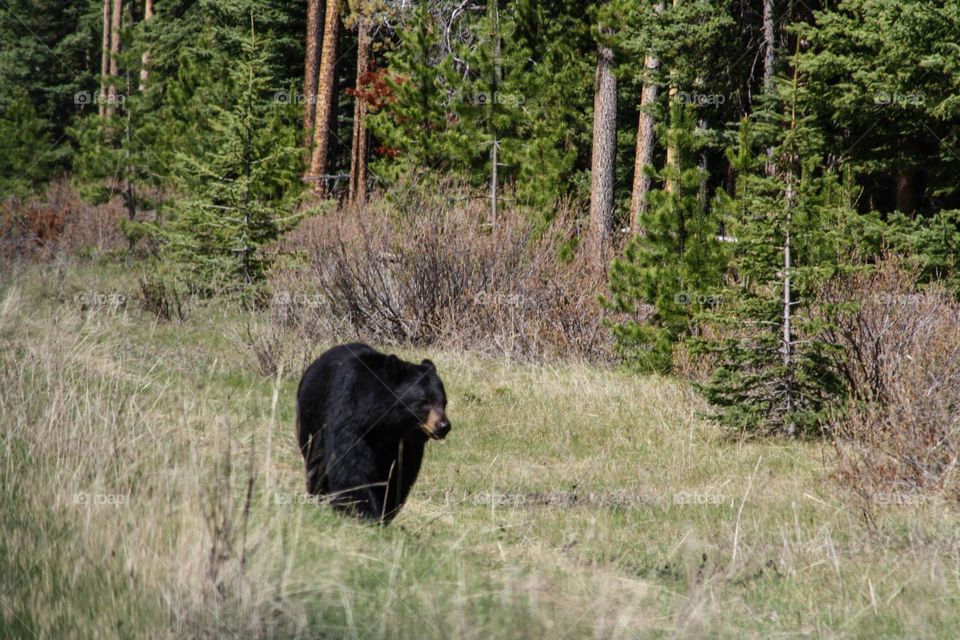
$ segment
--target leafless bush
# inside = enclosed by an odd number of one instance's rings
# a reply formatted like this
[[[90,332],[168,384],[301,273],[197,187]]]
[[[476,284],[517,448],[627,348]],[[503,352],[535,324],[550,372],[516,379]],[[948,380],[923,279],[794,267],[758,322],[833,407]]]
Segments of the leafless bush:
[[[892,257],[883,260],[873,273],[843,277],[827,285],[820,298],[828,324],[827,339],[844,349],[835,362],[850,388],[850,402],[833,423],[840,459],[839,478],[866,497],[889,491],[906,492],[941,489],[960,497],[960,488],[955,471],[960,443],[960,305],[937,286],[918,293],[915,286],[917,274]]]
[[[181,322],[185,321],[189,314],[189,307],[188,298],[178,285],[174,277],[168,273],[161,272],[142,275],[139,280],[140,292],[140,303],[142,308],[149,313],[153,314],[157,319],[167,321],[175,319]]]
[[[305,344],[280,323],[264,318],[256,313],[251,313],[239,330],[227,330],[226,337],[247,360],[253,370],[266,377],[293,371],[302,371],[309,363],[310,345]]]
[[[602,321],[606,313],[597,300],[606,283],[605,271],[576,256],[564,262],[561,249],[576,236],[572,214],[561,210],[552,224],[539,229],[519,212],[504,211],[495,229],[482,223],[488,216],[481,202],[473,204],[467,199],[455,203],[429,202],[414,214],[400,214],[389,200],[381,199],[361,208],[352,208],[307,220],[287,242],[295,247],[306,248],[310,261],[310,270],[288,271],[275,277],[274,291],[284,291],[289,298],[284,319],[321,330],[322,338],[347,337],[386,343],[432,344],[526,357],[577,357],[591,359],[609,359],[609,338]],[[295,303],[298,295],[309,304]]]
[[[38,260],[48,260],[59,252],[76,252],[82,250],[98,253],[124,248],[128,244],[121,230],[120,222],[124,215],[118,199],[102,205],[85,204],[67,181],[55,181],[49,185],[42,197],[26,202],[8,200],[0,204],[0,255]]]

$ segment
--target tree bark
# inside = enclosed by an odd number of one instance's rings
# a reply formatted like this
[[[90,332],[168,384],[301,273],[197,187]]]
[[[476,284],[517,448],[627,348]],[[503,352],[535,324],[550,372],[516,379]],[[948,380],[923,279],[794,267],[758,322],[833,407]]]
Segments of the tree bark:
[[[912,217],[917,208],[917,203],[916,192],[917,194],[915,175],[911,170],[898,172],[895,176],[895,205],[897,210]]]
[[[304,90],[304,111],[303,115],[304,145],[307,149],[311,146],[314,133],[313,129],[316,121],[317,84],[320,62],[320,44],[322,39],[321,0],[308,0]]]
[[[351,158],[349,202],[364,202],[366,195],[367,167],[367,142],[368,138],[366,122],[367,108],[366,101],[359,95],[363,76],[367,73],[369,65],[370,35],[370,26],[368,17],[361,16],[358,22],[358,49],[355,91],[354,120]]]
[[[140,76],[138,90],[142,93],[145,89],[149,73],[148,68],[150,57],[150,53],[148,49],[142,54]],[[144,22],[149,21],[154,15],[154,0],[145,0],[144,13]]]
[[[664,190],[668,193],[673,193],[675,189],[675,179],[669,174],[678,173],[679,151],[677,144],[676,135],[668,133],[666,143],[666,167],[670,170],[667,177],[664,182]],[[678,92],[676,76],[677,72],[675,68],[670,69],[670,82],[668,90],[668,115],[670,127],[676,127],[679,123],[673,122],[674,108],[674,104]],[[672,5],[676,7],[679,0],[672,0]]]
[[[499,146],[498,133],[496,127],[496,113],[497,97],[501,80],[501,49],[498,4],[495,0],[489,0],[488,5],[488,17],[490,24],[490,34],[492,46],[492,59],[493,65],[489,101],[489,126],[491,142],[490,155],[491,168],[490,183],[491,227],[496,230],[498,222],[498,178]]]
[[[101,119],[105,117],[106,113],[106,103],[108,87],[108,78],[110,71],[110,44],[111,22],[111,0],[103,0],[103,31],[102,44],[101,67],[101,80],[100,93],[98,97],[98,103],[99,107],[98,112]]]
[[[768,94],[772,91],[775,55],[774,0],[763,0],[763,24],[764,46],[764,63],[763,90],[764,94]],[[765,167],[765,171],[768,176],[774,176],[776,169],[772,147],[768,147],[766,151],[768,157]]]
[[[638,233],[640,229],[639,217],[647,210],[647,200],[651,183],[651,179],[644,169],[652,162],[654,143],[654,119],[650,111],[656,101],[658,90],[657,85],[651,81],[644,85],[641,95],[639,120],[637,134],[630,216],[630,233]],[[659,69],[659,58],[648,54],[645,59],[645,67],[649,72],[654,73]]]
[[[775,0],[763,0],[763,24],[764,46],[764,64],[763,87],[764,93],[768,93],[771,87],[773,78],[775,55],[774,1]]]
[[[326,4],[321,59],[318,82],[316,116],[314,130],[314,148],[312,154],[309,173],[314,182],[314,189],[321,193],[326,191],[323,181],[329,148],[331,115],[334,109],[334,97],[336,81],[336,50],[339,21],[339,0],[329,0]]]
[[[122,15],[122,0],[113,0],[111,20],[110,45],[110,61],[109,65],[110,77],[105,115],[108,119],[113,116],[116,110],[118,95],[117,88],[114,79],[118,77],[119,71],[120,35]]]
[[[600,44],[597,51],[597,60],[595,80],[593,139],[591,163],[591,197],[590,216],[592,255],[599,262],[602,258],[606,247],[610,239],[613,215],[614,166],[616,141],[617,84],[612,69],[612,50]]]

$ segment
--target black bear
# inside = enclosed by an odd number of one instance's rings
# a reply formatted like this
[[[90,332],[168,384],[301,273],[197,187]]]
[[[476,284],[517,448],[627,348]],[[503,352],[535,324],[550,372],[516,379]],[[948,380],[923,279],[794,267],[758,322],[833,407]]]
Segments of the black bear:
[[[305,462],[307,493],[317,496],[326,496],[334,507],[370,519],[386,523],[392,520],[403,505],[418,474],[427,439],[443,439],[452,428],[446,414],[446,397],[444,387],[432,362],[424,359],[419,365],[377,351],[364,344],[348,344],[332,348],[324,353],[304,371],[297,393],[297,427],[299,446]]]

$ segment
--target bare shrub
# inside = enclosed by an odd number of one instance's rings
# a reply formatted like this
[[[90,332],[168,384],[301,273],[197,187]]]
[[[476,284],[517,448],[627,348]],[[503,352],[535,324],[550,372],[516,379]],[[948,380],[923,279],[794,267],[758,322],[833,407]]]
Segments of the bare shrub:
[[[180,322],[185,321],[189,314],[189,308],[188,297],[170,274],[162,272],[145,274],[139,278],[140,294],[140,303],[142,308],[160,320],[168,321],[174,319]]]
[[[867,499],[891,491],[902,493],[927,490],[942,490],[960,497],[960,488],[955,471],[960,436],[960,306],[937,285],[919,293],[916,289],[917,274],[892,256],[884,259],[873,273],[842,277],[828,284],[821,295],[821,307],[830,326],[826,330],[827,339],[844,350],[836,356],[836,366],[846,380],[851,400],[832,422],[840,458],[839,478]]]
[[[281,324],[254,313],[247,317],[241,329],[227,330],[226,337],[232,343],[239,353],[245,357],[253,370],[265,377],[274,376],[286,372],[303,370],[308,364],[309,350]]]
[[[606,272],[578,256],[563,261],[562,250],[576,235],[573,217],[568,210],[559,211],[553,222],[540,229],[520,212],[504,211],[495,230],[482,222],[487,218],[483,204],[430,202],[413,214],[400,213],[390,200],[378,199],[365,206],[351,208],[308,220],[285,242],[308,251],[310,270],[288,271],[275,278],[274,290],[303,295],[310,304],[285,308],[286,319],[306,327],[305,317],[313,316],[312,326],[336,332],[319,334],[325,339],[348,336],[383,343],[429,344],[523,357],[576,357],[602,361],[610,357],[610,341],[602,320],[607,314],[597,300],[606,284]]]
[[[49,183],[43,196],[29,202],[5,201],[0,209],[0,256],[47,260],[59,252],[76,252],[82,250],[99,253],[125,248],[128,244],[119,224],[124,216],[118,197],[103,205],[85,204],[66,180]]]

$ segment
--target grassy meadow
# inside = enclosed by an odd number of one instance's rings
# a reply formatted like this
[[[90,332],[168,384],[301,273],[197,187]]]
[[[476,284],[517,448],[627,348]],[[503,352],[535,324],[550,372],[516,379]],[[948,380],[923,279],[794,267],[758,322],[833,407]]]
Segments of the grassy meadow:
[[[12,638],[458,638],[835,637],[960,637],[960,539],[956,506],[929,496],[864,504],[832,478],[832,445],[814,442],[741,440],[729,436],[700,417],[704,407],[687,383],[573,363],[533,364],[427,349],[390,349],[409,359],[433,358],[447,387],[453,431],[444,443],[431,443],[410,501],[390,528],[362,525],[302,499],[303,472],[293,433],[295,388],[304,365],[328,347],[277,328],[284,369],[276,377],[259,374],[247,335],[271,324],[270,310],[251,314],[221,300],[198,306],[185,322],[160,322],[139,308],[136,268],[56,264],[3,271],[0,287],[0,636]]]

